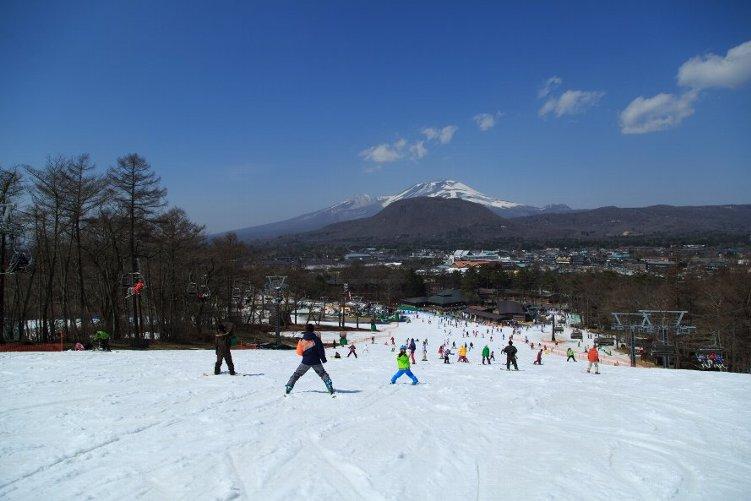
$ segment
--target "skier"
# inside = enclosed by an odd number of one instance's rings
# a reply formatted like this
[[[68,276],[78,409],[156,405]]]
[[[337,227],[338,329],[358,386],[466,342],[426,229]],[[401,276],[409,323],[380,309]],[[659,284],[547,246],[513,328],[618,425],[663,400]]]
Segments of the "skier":
[[[407,347],[403,345],[400,347],[400,351],[396,358],[397,359],[398,371],[393,375],[391,379],[390,384],[395,384],[396,380],[405,374],[411,379],[413,385],[417,385],[419,381],[410,370],[410,359],[406,353]]]
[[[229,369],[230,375],[235,375],[235,371],[230,349],[230,337],[233,325],[229,322],[217,324],[217,332],[215,335],[215,346],[216,360],[214,374],[219,375],[221,371],[221,366],[224,359]]]
[[[599,355],[596,346],[593,346],[589,351],[587,355],[588,359],[588,364],[587,373],[589,373],[593,365],[595,369],[595,374],[599,374]]]
[[[490,353],[490,349],[488,345],[485,345],[482,350],[482,364],[485,365],[487,359],[488,366],[490,363],[490,358],[489,360]]]
[[[95,333],[95,340],[98,341],[99,348],[104,351],[111,351],[109,344],[109,340],[110,336],[108,332],[103,330],[100,330]]]
[[[544,349],[540,349],[537,355],[536,359],[533,364],[538,365],[542,365],[542,361],[541,361],[543,350]]]
[[[444,364],[450,364],[450,361],[449,356],[452,354],[450,349],[448,347],[443,351]]]
[[[507,371],[510,370],[510,365],[514,364],[513,365],[515,370],[519,371],[518,370],[516,359],[517,348],[513,346],[513,341],[509,340],[508,346],[507,346],[501,351],[506,354],[506,361]]]
[[[467,354],[467,345],[465,344],[461,346],[460,345],[458,352],[458,358],[457,362],[463,362],[468,363]]]
[[[298,342],[297,353],[302,356],[302,360],[290,378],[285,388],[288,395],[291,392],[297,380],[301,377],[311,368],[317,373],[324,383],[329,393],[334,394],[333,384],[330,377],[326,372],[322,364],[327,362],[324,346],[320,338],[314,331],[314,326],[308,323],[302,337]]]
[[[354,355],[357,360],[358,357],[356,352],[356,348],[354,344],[353,342],[349,347],[349,352],[347,356],[348,359],[351,356],[349,355]]]
[[[570,346],[567,350],[567,359],[566,361],[568,362],[572,360],[575,362],[576,362],[573,349]]]
[[[495,361],[494,351],[491,351],[490,355],[488,359],[488,362]]]
[[[414,357],[414,354],[416,350],[416,344],[414,338],[410,340],[409,347],[410,356],[411,362],[412,364],[416,364],[416,361]]]

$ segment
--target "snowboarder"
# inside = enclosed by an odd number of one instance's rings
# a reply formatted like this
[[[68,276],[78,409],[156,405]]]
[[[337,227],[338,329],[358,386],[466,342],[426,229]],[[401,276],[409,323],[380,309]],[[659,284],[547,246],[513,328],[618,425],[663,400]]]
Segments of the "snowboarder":
[[[573,349],[570,346],[567,350],[567,359],[566,361],[568,362],[572,360],[575,362],[577,362],[576,361]]]
[[[98,341],[99,348],[104,351],[111,351],[109,344],[109,340],[110,336],[108,332],[104,330],[100,330],[95,333],[95,340]]]
[[[322,364],[327,362],[324,346],[319,336],[314,331],[314,326],[308,323],[302,337],[298,342],[297,353],[302,356],[302,360],[290,378],[285,388],[288,395],[291,392],[297,380],[305,374],[311,367],[317,373],[324,383],[329,393],[334,394],[333,384],[330,377],[326,372]]]
[[[507,371],[510,370],[510,366],[513,364],[515,370],[519,371],[516,360],[517,347],[513,346],[513,341],[509,340],[508,346],[507,346],[502,350],[506,355],[506,361]]]
[[[406,353],[407,347],[403,345],[400,347],[400,351],[396,358],[397,359],[398,371],[393,375],[391,379],[390,384],[395,384],[396,380],[405,374],[412,380],[412,384],[414,385],[418,384],[418,380],[410,370],[410,359]]]
[[[542,361],[541,361],[543,350],[544,349],[540,349],[534,362],[535,365],[542,365]]]
[[[588,364],[587,373],[589,373],[593,365],[595,369],[595,374],[599,374],[599,355],[596,346],[592,346],[587,355],[588,360]]]
[[[485,365],[487,359],[487,363],[489,366],[490,362],[490,358],[489,360],[490,354],[490,349],[488,345],[485,345],[482,350],[482,364]]]
[[[351,356],[349,355],[354,355],[357,360],[358,357],[356,352],[356,348],[354,344],[353,342],[349,347],[349,352],[347,356],[348,359]]]
[[[225,361],[228,367],[230,375],[235,375],[235,371],[230,349],[230,337],[233,325],[229,322],[217,324],[217,332],[215,335],[215,346],[216,360],[214,374],[216,375],[220,374],[222,362]]]

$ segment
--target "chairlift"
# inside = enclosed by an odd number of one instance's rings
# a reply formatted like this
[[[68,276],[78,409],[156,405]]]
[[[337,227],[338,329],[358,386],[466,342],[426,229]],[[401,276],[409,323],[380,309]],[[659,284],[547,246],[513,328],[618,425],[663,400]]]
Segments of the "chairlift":
[[[131,288],[140,281],[143,282],[143,278],[140,272],[134,272],[130,273],[127,273],[122,276],[122,286],[126,288]]]
[[[132,286],[127,288],[126,300],[127,299],[134,296],[140,295],[143,291],[145,287],[145,283],[142,278],[138,278],[138,279]]]
[[[18,272],[22,272],[27,271],[31,268],[32,264],[32,259],[29,255],[22,251],[14,250],[11,256],[8,261],[8,265],[6,269],[0,274],[14,274]]]
[[[196,295],[199,300],[206,300],[210,298],[211,296],[211,292],[208,286],[206,285],[202,285],[198,287],[198,290]]]

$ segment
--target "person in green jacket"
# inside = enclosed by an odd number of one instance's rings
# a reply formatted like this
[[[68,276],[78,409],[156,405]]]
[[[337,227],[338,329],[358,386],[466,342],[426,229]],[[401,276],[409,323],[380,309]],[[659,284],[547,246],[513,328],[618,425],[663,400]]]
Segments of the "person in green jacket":
[[[575,355],[573,350],[570,346],[567,350],[567,362],[572,360],[575,362],[576,362]]]
[[[111,351],[109,344],[109,340],[110,336],[109,333],[103,330],[98,330],[95,335],[95,340],[97,340],[99,344],[100,349],[107,351]]]
[[[482,364],[485,365],[487,359],[487,364],[489,365],[491,364],[490,357],[490,349],[488,345],[485,345],[483,349],[482,350]]]
[[[399,354],[397,356],[397,360],[398,370],[391,379],[391,384],[395,384],[396,380],[405,374],[412,380],[412,384],[415,385],[419,383],[418,379],[413,374],[410,369],[410,361],[409,357],[406,352],[407,347],[403,345],[400,348]]]

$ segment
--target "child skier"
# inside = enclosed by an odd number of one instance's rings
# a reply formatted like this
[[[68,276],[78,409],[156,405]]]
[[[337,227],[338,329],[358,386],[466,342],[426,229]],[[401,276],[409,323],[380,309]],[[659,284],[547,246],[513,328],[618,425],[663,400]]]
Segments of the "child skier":
[[[302,356],[302,361],[293,373],[285,387],[286,394],[289,394],[293,388],[297,380],[301,377],[311,368],[317,373],[324,383],[329,393],[334,394],[333,384],[330,377],[326,372],[322,364],[327,362],[324,346],[320,338],[314,331],[314,326],[308,323],[302,337],[298,342],[297,353]]]
[[[572,360],[575,362],[576,362],[573,349],[570,346],[567,350],[567,359],[566,361],[568,362]]]
[[[419,382],[410,369],[410,359],[406,352],[407,347],[403,345],[400,347],[400,351],[396,358],[397,358],[398,371],[395,373],[391,379],[390,384],[395,384],[396,380],[402,376],[406,374],[412,381],[412,385],[417,385]]]
[[[538,365],[542,365],[541,359],[542,357],[543,349],[540,349],[537,355],[536,359],[533,364]]]
[[[489,366],[490,362],[490,349],[488,345],[485,345],[482,350],[482,364],[485,365],[487,359],[487,363]]]
[[[443,351],[444,364],[450,364],[450,361],[449,356],[451,355],[451,351],[448,347]]]
[[[356,359],[357,358],[358,358],[356,351],[356,347],[355,346],[353,342],[349,347],[349,352],[347,356],[348,359],[350,355],[354,355]]]
[[[593,346],[589,351],[587,355],[589,364],[588,363],[587,373],[589,373],[593,365],[595,369],[595,374],[599,374],[599,355],[596,346]]]
[[[100,330],[95,333],[95,340],[98,340],[99,348],[103,351],[111,351],[109,345],[109,340],[110,336],[108,332],[103,330]]]

